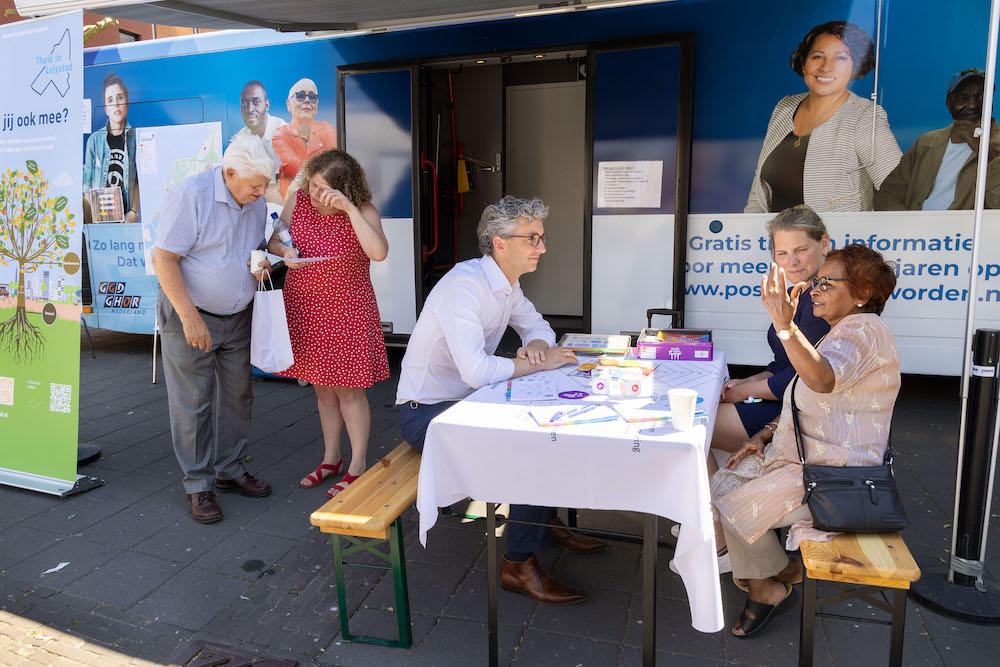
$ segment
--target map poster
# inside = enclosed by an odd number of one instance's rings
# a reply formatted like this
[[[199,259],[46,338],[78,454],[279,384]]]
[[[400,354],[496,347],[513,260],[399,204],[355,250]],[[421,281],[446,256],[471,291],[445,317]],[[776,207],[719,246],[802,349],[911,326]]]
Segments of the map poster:
[[[156,240],[159,210],[167,193],[178,183],[186,178],[221,165],[222,153],[221,122],[206,123],[140,128],[137,137],[137,166],[139,177],[143,254],[146,275],[154,275],[151,259],[152,248]]]
[[[78,12],[45,19],[0,25],[0,61],[4,62],[3,99],[0,106],[0,252],[0,483],[61,495],[72,491],[77,480],[80,320],[81,314],[82,144],[80,136],[82,101],[82,14]]]

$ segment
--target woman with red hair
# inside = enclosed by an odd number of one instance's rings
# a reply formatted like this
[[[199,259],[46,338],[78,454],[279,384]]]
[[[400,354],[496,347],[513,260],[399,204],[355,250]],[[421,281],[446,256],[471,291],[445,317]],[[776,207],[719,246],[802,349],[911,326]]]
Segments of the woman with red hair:
[[[802,441],[808,463],[829,466],[881,466],[888,443],[891,416],[900,385],[900,367],[894,339],[880,315],[896,284],[893,268],[875,251],[858,244],[830,252],[817,276],[786,291],[784,270],[774,264],[762,283],[762,299],[798,377],[787,386],[779,419],[757,433],[712,477],[712,497],[721,518],[737,584],[749,591],[747,601],[732,632],[740,639],[761,630],[774,614],[794,605],[796,595],[792,585],[802,580],[802,563],[789,560],[772,528],[790,526],[787,547],[794,550],[802,540],[827,541],[836,535],[814,529],[808,506],[803,504],[802,470],[791,415],[792,394],[798,410]],[[813,313],[830,323],[830,333],[814,346],[793,323],[798,298],[811,298]]]

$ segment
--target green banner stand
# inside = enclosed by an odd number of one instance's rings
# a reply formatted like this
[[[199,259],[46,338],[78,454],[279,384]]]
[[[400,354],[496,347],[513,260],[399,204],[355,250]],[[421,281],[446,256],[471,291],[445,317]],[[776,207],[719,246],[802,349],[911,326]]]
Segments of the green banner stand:
[[[0,62],[4,62],[4,100],[0,108],[0,346],[0,483],[63,497],[104,483],[99,479],[77,474],[80,328],[81,244],[82,235],[83,29],[82,13],[75,12],[44,19],[12,23],[0,27]]]

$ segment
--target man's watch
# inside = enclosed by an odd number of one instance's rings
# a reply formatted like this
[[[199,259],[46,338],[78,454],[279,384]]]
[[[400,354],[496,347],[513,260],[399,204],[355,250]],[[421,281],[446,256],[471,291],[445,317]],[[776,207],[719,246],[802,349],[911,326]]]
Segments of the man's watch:
[[[790,340],[794,334],[799,330],[793,321],[787,328],[777,331],[777,335],[780,340],[785,341]]]

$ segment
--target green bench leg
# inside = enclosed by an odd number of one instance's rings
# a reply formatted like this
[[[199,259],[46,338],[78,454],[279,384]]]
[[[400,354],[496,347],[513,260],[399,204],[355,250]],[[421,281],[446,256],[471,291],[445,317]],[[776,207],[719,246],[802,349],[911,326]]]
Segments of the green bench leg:
[[[400,520],[398,517],[390,527],[389,540],[346,537],[348,541],[354,545],[345,550],[341,543],[341,535],[333,534],[331,538],[333,551],[336,583],[338,598],[338,611],[340,618],[342,639],[349,642],[366,643],[408,649],[413,644],[402,532]],[[351,634],[349,630],[349,616],[347,610],[344,564],[392,571],[395,593],[395,606],[399,639],[393,640]],[[360,551],[367,551],[390,563],[389,567],[384,566],[345,562],[344,557]],[[388,555],[376,548],[376,545],[388,541],[390,551]]]

